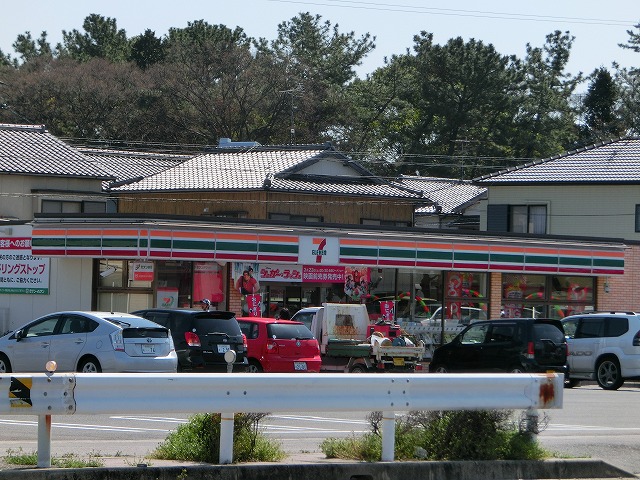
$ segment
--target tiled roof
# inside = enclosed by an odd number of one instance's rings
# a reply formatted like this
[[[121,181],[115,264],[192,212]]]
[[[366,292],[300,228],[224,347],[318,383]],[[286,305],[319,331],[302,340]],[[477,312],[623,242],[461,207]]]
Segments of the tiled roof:
[[[32,175],[65,176],[101,179],[108,180],[111,176],[92,160],[88,158],[71,146],[48,133],[43,125],[24,125],[0,124],[0,173],[6,173]]]
[[[105,149],[78,147],[78,150],[114,177],[116,183],[128,181],[134,179],[138,179],[158,173],[173,167],[194,156],[192,155],[155,153],[110,149]]]
[[[470,204],[476,201],[486,193],[486,188],[473,185],[470,181],[463,181],[451,179],[432,177],[400,176],[397,181],[403,185],[415,190],[421,190],[426,198],[434,202],[434,205],[420,207],[416,209],[416,215],[423,215],[436,213],[447,214],[452,214],[459,213]]]
[[[283,147],[257,147],[238,149],[223,148],[191,158],[173,167],[140,180],[113,188],[114,192],[129,191],[183,191],[190,190],[213,191],[226,191],[269,190],[273,191],[398,197],[420,199],[421,194],[400,185],[394,185],[375,176],[359,165],[326,145]],[[352,175],[322,175],[315,170],[311,175],[302,172],[305,168],[309,168],[322,161],[334,161],[350,171]]]
[[[640,138],[625,138],[595,145],[566,153],[562,155],[526,164],[474,179],[474,183],[481,185],[506,184],[532,184],[543,183],[547,184],[582,183],[640,183]]]

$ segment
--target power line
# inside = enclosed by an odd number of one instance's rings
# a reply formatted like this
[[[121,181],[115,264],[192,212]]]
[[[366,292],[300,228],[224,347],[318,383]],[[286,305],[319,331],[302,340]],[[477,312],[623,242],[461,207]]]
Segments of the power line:
[[[325,2],[296,0],[267,0],[271,2],[321,6],[369,10],[386,11],[405,13],[413,13],[434,15],[512,20],[543,22],[555,22],[562,21],[566,23],[595,25],[633,27],[633,21],[625,20],[556,16],[485,11],[477,10],[453,9],[396,4],[349,0],[323,0]]]

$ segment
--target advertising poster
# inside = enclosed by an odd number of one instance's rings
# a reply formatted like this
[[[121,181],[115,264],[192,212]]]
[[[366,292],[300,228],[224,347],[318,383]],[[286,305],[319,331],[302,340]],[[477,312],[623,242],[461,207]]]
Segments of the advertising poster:
[[[381,320],[394,323],[395,319],[395,303],[392,299],[388,301],[381,301],[380,304]]]
[[[526,276],[520,276],[518,277],[514,277],[514,281],[505,287],[504,297],[508,299],[519,300],[523,299],[526,288]],[[522,317],[522,303],[520,302],[510,304],[504,304],[504,316],[510,318],[518,318]]]
[[[366,297],[369,293],[370,275],[370,267],[355,267],[347,266],[345,269],[345,277],[344,290],[345,294],[353,300],[359,301]]]
[[[0,294],[36,294],[45,295],[49,294],[50,262],[48,258],[35,257],[31,255],[31,238],[12,237],[10,238],[0,238]]]
[[[451,272],[447,274],[446,293],[447,297],[454,297],[458,298],[462,297],[463,283],[462,274],[455,272]],[[461,302],[451,302],[449,305],[447,319],[461,319]]]
[[[260,294],[246,295],[246,303],[249,316],[256,317],[261,317],[261,305],[262,299]]]

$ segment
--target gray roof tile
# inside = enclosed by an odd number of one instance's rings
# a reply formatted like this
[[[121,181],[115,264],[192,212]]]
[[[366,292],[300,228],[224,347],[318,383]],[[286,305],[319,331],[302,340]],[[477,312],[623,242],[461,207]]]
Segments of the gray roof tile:
[[[508,184],[563,183],[640,183],[640,139],[631,137],[598,144],[566,153],[562,155],[526,164],[474,179],[474,183],[481,185]]]
[[[81,177],[107,180],[112,177],[92,160],[88,158],[71,146],[48,133],[43,125],[24,125],[0,124],[0,173],[6,173],[32,175],[64,176]]]
[[[214,191],[240,191],[269,189],[273,191],[394,197],[421,199],[421,194],[401,185],[395,185],[374,176],[361,166],[329,147],[319,146],[283,147],[261,147],[238,149],[217,149],[213,152],[195,156],[173,167],[140,180],[113,188],[113,192],[154,191],[180,191],[191,190]],[[335,176],[302,173],[303,169],[321,161],[334,159],[348,165],[354,176]]]
[[[397,181],[403,185],[415,190],[421,190],[426,198],[427,198],[435,203],[432,205],[420,207],[416,209],[416,214],[421,215],[432,214],[437,212],[438,206],[441,210],[437,213],[447,214],[459,213],[459,211],[481,197],[486,194],[486,188],[473,185],[470,181],[432,177],[400,176]]]

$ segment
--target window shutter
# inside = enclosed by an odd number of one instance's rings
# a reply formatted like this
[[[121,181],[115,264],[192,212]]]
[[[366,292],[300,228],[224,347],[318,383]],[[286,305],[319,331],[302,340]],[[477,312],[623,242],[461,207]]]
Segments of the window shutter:
[[[503,204],[491,204],[487,206],[487,231],[498,232],[507,232],[509,227],[508,223],[509,205]]]

